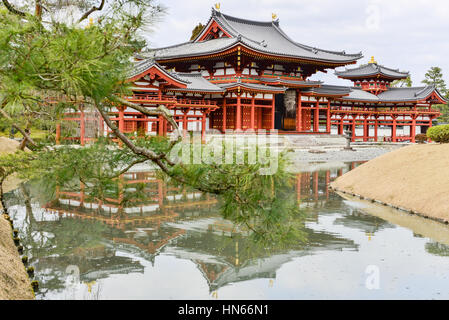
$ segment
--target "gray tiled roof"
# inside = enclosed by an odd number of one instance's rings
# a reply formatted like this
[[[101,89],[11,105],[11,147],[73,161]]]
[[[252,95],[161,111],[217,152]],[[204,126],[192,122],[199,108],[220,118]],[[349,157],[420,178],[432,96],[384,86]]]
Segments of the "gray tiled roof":
[[[403,88],[391,88],[388,90],[377,95],[371,93],[363,90],[360,88],[341,86],[322,85],[321,87],[302,90],[302,92],[311,92],[317,94],[342,95],[342,101],[359,101],[376,103],[377,102],[383,103],[402,102],[413,102],[426,99],[432,92],[436,91],[439,96],[444,100],[442,96],[434,86]]]
[[[305,90],[302,90],[302,92],[313,93],[321,95],[327,95],[325,94],[332,95],[338,95],[345,96],[351,93],[351,88],[349,87],[344,86],[328,85],[321,85],[323,86],[313,88],[309,88]]]
[[[151,59],[144,59],[146,60],[138,61],[134,61],[127,75],[129,79],[139,75],[140,74],[153,67],[153,66],[157,68],[161,71],[165,73],[178,81],[182,82],[186,82],[184,80],[180,78],[175,74],[166,70],[165,69],[165,68],[158,64],[158,63]]]
[[[192,41],[173,46],[162,48],[152,49],[142,54],[145,57],[150,57],[157,60],[205,55],[222,51],[227,49],[238,43],[260,52],[281,56],[317,61],[345,64],[354,62],[362,57],[362,53],[352,54],[347,54],[343,51],[339,52],[320,49],[300,44],[292,40],[280,29],[278,21],[262,22],[242,19],[223,14],[214,10],[208,23],[214,19],[232,38],[227,37],[199,42]]]
[[[343,97],[343,100],[352,101],[356,101],[379,102],[383,103],[396,102],[411,102],[423,100],[427,98],[432,92],[436,91],[439,96],[444,100],[444,99],[438,91],[434,86],[427,86],[425,87],[417,87],[395,88],[391,88],[377,95],[367,92],[359,88],[350,88],[351,92],[349,96]]]
[[[141,54],[142,57],[158,60],[174,58],[178,58],[211,54],[217,52],[223,51],[231,47],[239,41],[235,38],[220,38],[202,42],[198,42],[196,43],[192,41],[187,42],[167,47],[152,49],[148,51]]]
[[[179,89],[175,89],[175,91],[190,91],[194,92],[197,91],[215,93],[223,93],[225,90],[214,84],[205,79],[199,71],[194,73],[175,73],[177,77],[182,79],[189,84],[187,84],[187,88]]]
[[[224,89],[229,89],[237,87],[240,87],[255,90],[267,90],[282,93],[284,92],[288,89],[284,87],[277,87],[264,85],[260,84],[248,83],[239,82],[235,82],[233,83],[227,83],[219,84],[217,85]]]
[[[316,60],[334,62],[351,62],[361,58],[362,53],[352,54],[347,54],[343,51],[332,51],[316,48],[298,43],[286,35],[279,25],[279,21],[273,21],[265,22],[248,20],[235,17],[218,12],[214,10],[213,15],[218,23],[229,33],[234,37],[242,36],[242,42],[259,51],[287,56]]]
[[[210,82],[203,77],[201,73],[197,72],[191,73],[182,73],[169,71],[165,69],[152,59],[148,59],[140,61],[134,62],[133,67],[129,73],[127,77],[132,78],[141,74],[147,70],[153,67],[157,68],[168,76],[188,86],[185,88],[180,88],[172,89],[173,91],[192,92],[202,92],[219,93],[223,93],[224,90]]]
[[[369,64],[361,66],[351,69],[347,69],[344,71],[336,71],[335,74],[342,78],[352,78],[352,79],[356,78],[371,77],[377,75],[381,75],[393,79],[402,79],[407,78],[410,74],[407,72],[402,72],[397,69],[391,69],[383,66],[376,63],[369,63]]]
[[[426,86],[424,87],[417,87],[395,88],[391,88],[388,90],[379,94],[378,96],[381,101],[415,101],[422,100],[428,97],[432,92],[436,91],[439,96],[444,100],[444,98],[434,86]]]
[[[363,90],[359,88],[350,88],[350,92],[348,96],[344,97],[343,100],[348,100],[350,101],[355,100],[360,101],[375,102],[379,102],[380,100],[377,96],[369,92]]]
[[[277,78],[260,78],[259,80],[264,83],[271,84],[288,84],[295,85],[314,86],[319,86],[323,83],[320,81],[308,81],[292,80]]]

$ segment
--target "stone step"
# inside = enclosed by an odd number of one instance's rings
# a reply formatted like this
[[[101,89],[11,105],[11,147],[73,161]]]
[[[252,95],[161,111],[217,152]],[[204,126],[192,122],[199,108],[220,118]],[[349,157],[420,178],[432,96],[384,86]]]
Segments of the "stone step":
[[[293,147],[301,147],[324,146],[346,146],[346,140],[344,137],[337,135],[292,135],[286,136],[285,137],[292,148]]]

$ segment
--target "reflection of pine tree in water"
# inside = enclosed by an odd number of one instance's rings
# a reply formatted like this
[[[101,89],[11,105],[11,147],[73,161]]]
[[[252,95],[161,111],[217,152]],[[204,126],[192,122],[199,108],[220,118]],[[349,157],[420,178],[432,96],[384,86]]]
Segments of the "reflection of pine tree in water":
[[[435,242],[428,242],[430,243],[426,243],[425,248],[427,252],[438,256],[449,256],[449,246],[441,243]]]

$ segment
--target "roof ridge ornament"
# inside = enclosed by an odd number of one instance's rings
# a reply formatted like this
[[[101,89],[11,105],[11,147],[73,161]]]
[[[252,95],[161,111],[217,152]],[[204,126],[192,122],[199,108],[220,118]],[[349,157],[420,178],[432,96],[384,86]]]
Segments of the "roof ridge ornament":
[[[215,3],[215,7],[216,11],[220,12],[220,9],[221,5],[218,1],[218,3]]]
[[[377,64],[377,62],[374,58],[374,56],[371,56],[371,60],[367,63],[372,64]]]

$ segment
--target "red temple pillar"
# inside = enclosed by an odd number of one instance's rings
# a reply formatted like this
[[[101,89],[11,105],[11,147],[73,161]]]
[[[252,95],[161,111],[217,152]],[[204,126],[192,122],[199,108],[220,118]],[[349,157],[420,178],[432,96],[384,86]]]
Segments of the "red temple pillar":
[[[374,141],[377,142],[378,140],[378,118],[379,117],[375,116],[375,120],[374,135]]]
[[[223,101],[223,118],[222,129],[223,133],[225,133],[227,129],[227,112],[226,99],[224,96]]]
[[[368,117],[367,115],[366,115],[364,115],[364,122],[363,127],[364,125],[363,132],[363,140],[364,142],[368,141],[369,135]]]
[[[183,112],[183,136],[185,137],[187,136],[188,128],[188,124],[187,115],[188,111],[186,110],[184,111]]]
[[[80,111],[80,143],[83,147],[85,144],[85,119],[84,108],[81,108]]]
[[[119,110],[119,131],[123,133],[124,131],[124,109],[125,108],[121,107],[117,110]]]
[[[163,136],[164,134],[164,120],[163,116],[159,116],[158,119],[158,135]]]
[[[317,171],[315,171],[313,175],[314,197],[315,201],[319,200],[318,199],[319,193],[319,172]]]
[[[328,100],[327,106],[326,123],[326,132],[331,133],[331,109],[330,100]]]
[[[354,142],[355,142],[356,134],[356,117],[358,116],[354,115],[352,117],[351,129],[352,133],[352,137],[351,141]]]
[[[391,139],[392,137],[392,142],[397,142],[396,133],[397,124],[396,119],[396,115],[391,116],[393,117],[392,132]]]
[[[315,132],[319,132],[319,101],[317,101],[316,104],[314,112],[313,130]]]
[[[344,131],[344,116],[341,116],[340,119],[338,127],[338,133],[339,135],[343,135]]]
[[[241,97],[240,93],[237,97],[236,115],[236,119],[235,130],[241,130],[241,124],[242,120],[241,119]]]
[[[272,110],[271,117],[272,115],[271,122],[271,128],[269,129],[275,129],[275,96],[273,93],[272,98]]]
[[[414,143],[416,142],[415,135],[416,137],[416,115],[412,115],[412,123],[410,127],[411,142]]]
[[[201,122],[201,135],[202,143],[205,143],[205,139],[206,123],[206,113],[203,112]]]
[[[299,132],[302,130],[302,96],[300,91],[298,89],[297,92],[297,102],[296,121],[296,131]]]
[[[251,112],[251,116],[250,129],[254,130],[255,128],[255,96],[257,95],[253,94],[252,97]]]
[[[61,133],[61,124],[57,124],[56,127],[56,145],[60,145]]]

